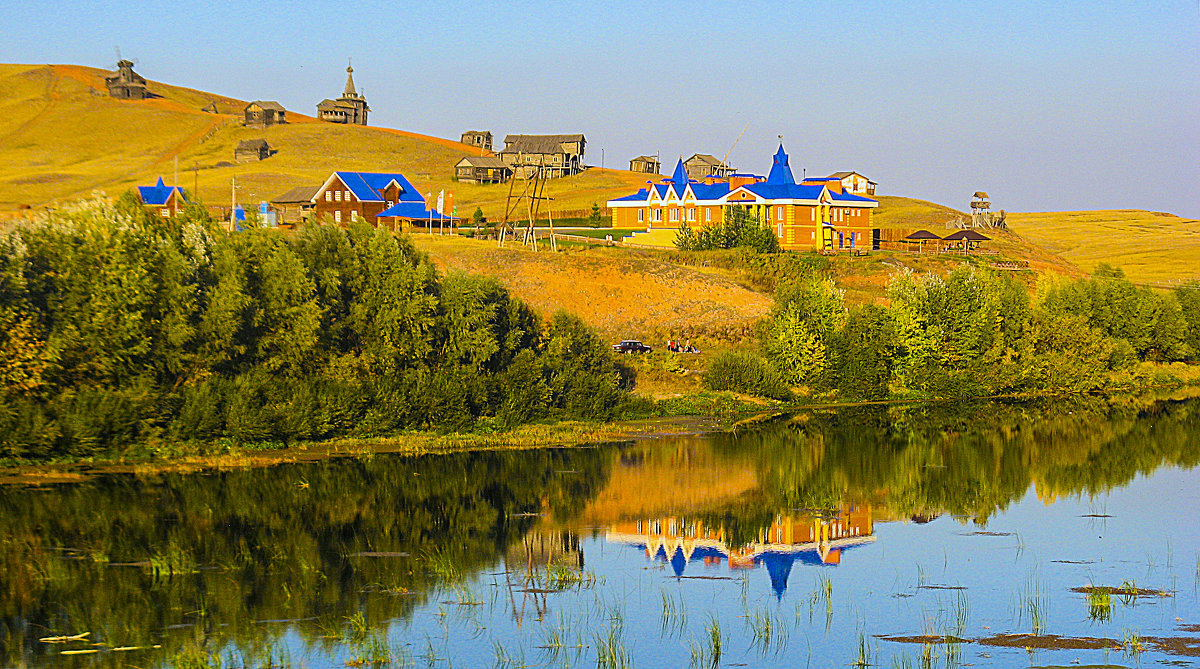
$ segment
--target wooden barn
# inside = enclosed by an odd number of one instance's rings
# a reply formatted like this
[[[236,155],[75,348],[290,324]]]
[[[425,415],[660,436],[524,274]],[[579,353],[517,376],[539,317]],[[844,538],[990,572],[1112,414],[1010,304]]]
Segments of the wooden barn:
[[[479,147],[487,151],[491,151],[493,146],[493,134],[489,131],[480,131],[470,130],[462,133],[460,141],[464,144]]]
[[[455,166],[455,174],[458,182],[487,184],[504,183],[512,176],[512,169],[501,159],[490,156],[469,156],[461,159]]]
[[[661,168],[659,159],[655,156],[647,156],[643,155],[630,160],[630,171],[634,172],[652,174],[658,174]]]
[[[701,154],[697,153],[683,161],[688,178],[693,179],[703,179],[710,176],[721,178],[727,177],[736,171],[721,160],[709,154]]]
[[[147,81],[133,70],[133,65],[132,61],[122,59],[117,62],[118,69],[115,73],[105,78],[106,83],[110,96],[119,99],[141,100],[151,96],[147,89]]]
[[[240,163],[259,161],[266,159],[272,154],[268,143],[265,139],[254,139],[241,141],[235,149],[234,156],[235,162]]]
[[[244,125],[265,127],[273,125],[287,123],[286,116],[286,111],[282,105],[275,101],[265,101],[257,100],[248,104],[244,109]]]
[[[499,158],[508,165],[519,178],[527,178],[540,172],[543,176],[550,177],[570,176],[581,172],[584,168],[583,158],[586,140],[583,134],[562,134],[558,135],[509,135],[505,137],[505,146],[499,153]]]

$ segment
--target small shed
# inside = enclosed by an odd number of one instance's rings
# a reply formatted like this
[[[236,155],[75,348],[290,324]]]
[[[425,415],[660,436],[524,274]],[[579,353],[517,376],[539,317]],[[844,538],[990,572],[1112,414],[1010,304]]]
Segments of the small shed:
[[[660,160],[655,156],[647,156],[643,155],[630,160],[630,171],[639,173],[658,174],[660,171]]]
[[[490,156],[468,156],[461,159],[455,166],[455,174],[458,182],[487,184],[504,183],[512,176],[513,171],[505,162],[498,158]]]
[[[244,125],[251,126],[260,126],[264,127],[279,124],[287,124],[286,111],[280,103],[273,101],[265,101],[257,100],[248,104],[244,109]]]
[[[264,160],[272,154],[269,145],[265,139],[254,139],[241,141],[235,149],[234,156],[236,163],[243,163]]]

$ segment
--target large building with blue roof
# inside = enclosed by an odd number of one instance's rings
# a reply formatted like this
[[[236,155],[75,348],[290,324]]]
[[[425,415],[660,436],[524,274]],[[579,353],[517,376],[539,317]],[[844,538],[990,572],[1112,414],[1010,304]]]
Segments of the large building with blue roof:
[[[364,219],[373,226],[381,225],[395,231],[403,231],[414,225],[435,224],[451,221],[451,217],[429,209],[422,194],[400,173],[380,173],[339,171],[331,174],[312,196],[313,210],[318,221],[334,223],[344,227],[357,220]]]
[[[870,215],[879,202],[871,198],[846,192],[839,180],[796,181],[790,168],[788,155],[780,144],[767,178],[746,173],[690,179],[682,159],[677,165],[672,177],[657,183],[647,182],[647,186],[634,194],[606,202],[613,212],[613,228],[660,230],[671,234],[650,235],[651,244],[667,246],[673,245],[674,233],[685,224],[693,229],[723,222],[726,207],[741,207],[774,229],[783,249],[791,250],[869,250],[875,246],[877,235]]]

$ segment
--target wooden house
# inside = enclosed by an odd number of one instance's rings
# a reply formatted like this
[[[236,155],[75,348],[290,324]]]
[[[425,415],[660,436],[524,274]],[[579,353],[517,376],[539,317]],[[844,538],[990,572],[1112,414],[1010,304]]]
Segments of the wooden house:
[[[145,99],[151,96],[147,89],[147,81],[133,70],[133,65],[131,61],[122,59],[117,62],[117,71],[111,75],[106,77],[105,80],[110,96],[115,98],[137,100]]]
[[[271,151],[269,145],[264,138],[254,139],[241,141],[235,149],[234,156],[235,162],[240,163],[251,162],[263,160],[271,155]]]
[[[273,125],[286,123],[286,111],[280,103],[273,101],[253,101],[244,108],[244,125],[265,127]]]
[[[320,186],[301,186],[290,190],[271,200],[272,204],[280,214],[280,222],[295,224],[310,218],[315,207],[314,200]]]
[[[649,183],[635,194],[607,201],[613,216],[613,227],[666,231],[646,236],[646,244],[672,246],[675,232],[685,224],[694,229],[723,222],[727,208],[738,206],[774,230],[782,248],[790,250],[869,250],[874,248],[877,235],[871,220],[872,210],[878,206],[877,200],[841,191],[841,181],[797,184],[790,169],[788,155],[780,144],[767,177],[745,174],[732,174],[724,177],[709,175],[702,179],[689,178],[685,162],[680,159],[671,178]]]
[[[467,156],[460,160],[455,167],[456,178],[459,182],[487,184],[504,183],[512,176],[512,169],[502,160],[496,157],[488,156]]]
[[[181,187],[176,186],[166,187],[161,175],[154,186],[137,186],[137,193],[143,205],[151,212],[165,218],[173,218],[177,216],[189,200]]]
[[[335,100],[326,99],[317,104],[317,118],[329,122],[345,124],[367,125],[367,119],[370,109],[364,96],[357,93],[352,76],[353,68],[348,66],[346,71],[348,76],[342,96]]]
[[[509,135],[505,137],[505,146],[499,153],[499,158],[513,170],[514,177],[527,178],[540,172],[543,176],[550,177],[570,176],[578,173],[584,169],[583,157],[585,149],[586,140],[583,134],[562,134],[558,135]]]
[[[344,227],[361,218],[374,226],[383,226],[395,231],[404,230],[415,224],[423,225],[427,222],[439,223],[452,220],[451,218],[429,210],[422,195],[401,173],[335,172],[315,191],[311,199],[313,214],[319,222],[331,222]]]
[[[487,151],[491,151],[493,146],[493,134],[489,131],[481,131],[469,130],[461,134],[461,143],[472,146],[479,147]]]
[[[703,179],[710,176],[725,178],[737,171],[712,155],[698,153],[683,161],[684,166],[689,179]]]
[[[658,174],[660,170],[660,160],[655,156],[639,156],[630,160],[630,171],[639,173]]]

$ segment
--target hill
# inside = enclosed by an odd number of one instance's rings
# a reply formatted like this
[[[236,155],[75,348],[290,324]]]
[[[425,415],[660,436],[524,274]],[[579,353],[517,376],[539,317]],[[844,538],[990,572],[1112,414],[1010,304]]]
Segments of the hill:
[[[1182,218],[1171,214],[1139,210],[1026,213],[1010,213],[1007,218],[1010,228],[1033,243],[1059,255],[1089,272],[1100,262],[1123,268],[1128,278],[1138,282],[1163,284],[1200,278],[1200,221]]]
[[[452,180],[454,163],[478,150],[450,140],[393,129],[323,123],[294,110],[288,110],[289,124],[265,129],[244,128],[239,121],[246,101],[153,81],[147,87],[161,97],[140,101],[120,101],[107,96],[103,70],[73,65],[0,65],[0,89],[7,93],[0,101],[0,211],[86,196],[98,188],[113,196],[134,186],[152,183],[161,174],[170,183],[177,164],[180,184],[211,205],[229,202],[232,178],[236,176],[239,203],[266,201],[296,186],[319,184],[334,170],[400,171],[425,192],[453,190],[460,214],[468,215],[479,205],[489,217],[500,218],[509,186],[457,184]],[[546,190],[556,210],[589,208],[591,204],[631,192],[645,182],[646,175],[595,167],[577,176],[552,181]],[[233,150],[241,140],[265,138],[276,153],[264,161],[233,166]],[[216,102],[218,114],[200,111],[211,102]]]

